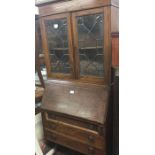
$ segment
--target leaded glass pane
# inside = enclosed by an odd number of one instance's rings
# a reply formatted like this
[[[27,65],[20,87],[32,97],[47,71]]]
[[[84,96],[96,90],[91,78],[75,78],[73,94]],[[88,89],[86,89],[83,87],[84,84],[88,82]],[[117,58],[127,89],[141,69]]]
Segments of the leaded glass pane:
[[[68,34],[67,23],[67,19],[56,19],[52,20],[45,20],[46,32],[48,44],[48,47],[50,56],[52,72],[59,73],[70,73],[71,69],[69,62],[69,58],[68,43]]]
[[[82,16],[77,17],[77,21],[78,37],[78,49],[80,61],[80,75],[83,76],[91,75],[92,76],[103,77],[104,73],[103,62],[103,22],[103,14],[96,14],[92,15]]]

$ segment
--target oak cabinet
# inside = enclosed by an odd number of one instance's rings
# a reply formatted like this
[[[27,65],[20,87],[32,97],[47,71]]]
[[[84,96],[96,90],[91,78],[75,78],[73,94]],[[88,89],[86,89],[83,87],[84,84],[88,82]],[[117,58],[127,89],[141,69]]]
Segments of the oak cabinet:
[[[110,141],[108,134],[110,134],[110,112],[109,107],[111,106],[110,99],[111,76],[112,56],[112,38],[111,33],[118,32],[118,0],[62,0],[61,1],[38,4],[39,10],[40,21],[42,41],[42,45],[44,53],[48,79],[46,82],[45,92],[43,98],[42,112],[44,132],[46,139],[88,155],[110,155],[108,150],[110,149],[108,141]]]

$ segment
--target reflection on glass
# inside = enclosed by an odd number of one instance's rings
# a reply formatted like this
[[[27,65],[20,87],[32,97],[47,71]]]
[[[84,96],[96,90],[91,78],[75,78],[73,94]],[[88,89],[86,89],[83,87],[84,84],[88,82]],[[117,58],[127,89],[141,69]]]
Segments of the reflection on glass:
[[[40,78],[39,80],[38,72],[35,72],[35,85],[41,85]]]
[[[42,76],[44,81],[47,80],[47,72],[45,64],[42,64],[40,68]]]
[[[49,50],[51,64],[52,70],[52,72],[59,73],[70,73],[71,69],[69,62],[68,41],[67,23],[67,19],[57,19],[53,20],[45,20],[46,32],[48,42],[48,46]]]
[[[103,62],[103,14],[97,14],[93,15],[81,16],[77,17],[77,21],[78,39],[78,43],[80,63],[80,75],[85,76],[90,75],[92,76],[103,77],[104,73]]]

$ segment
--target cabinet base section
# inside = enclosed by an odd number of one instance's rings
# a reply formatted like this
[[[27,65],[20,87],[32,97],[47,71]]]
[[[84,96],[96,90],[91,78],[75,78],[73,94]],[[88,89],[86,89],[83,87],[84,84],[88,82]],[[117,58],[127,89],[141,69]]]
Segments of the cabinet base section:
[[[58,135],[60,134],[53,133],[49,131],[47,131],[46,130],[45,135],[46,140],[53,142],[66,147],[79,152],[87,155],[106,155],[105,151],[103,150],[98,149],[88,145],[80,142],[78,141],[76,141],[66,136]]]

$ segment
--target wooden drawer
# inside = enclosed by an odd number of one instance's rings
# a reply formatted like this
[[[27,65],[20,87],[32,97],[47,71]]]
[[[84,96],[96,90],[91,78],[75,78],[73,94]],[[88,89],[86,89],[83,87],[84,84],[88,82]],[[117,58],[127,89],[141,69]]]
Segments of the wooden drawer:
[[[45,138],[48,140],[56,143],[67,147],[77,151],[83,153],[87,155],[105,155],[105,151],[104,153],[105,150],[97,149],[89,145],[82,143],[78,141],[73,138],[71,138],[63,134],[60,134],[53,131],[48,130],[50,129],[45,129]]]
[[[81,142],[95,147],[100,149],[105,148],[105,140],[102,135],[101,137],[98,133],[98,132],[92,130],[77,126],[73,124],[70,124],[66,123],[56,120],[49,118],[48,117],[47,112],[45,115],[45,119],[43,120],[46,120],[42,123],[44,123],[44,128],[49,129],[52,131],[54,131],[61,134],[67,135],[67,136],[72,138],[73,136],[77,141],[81,141]]]
[[[73,118],[65,117],[58,114],[57,114],[50,112],[44,112],[43,117],[47,120],[51,120],[49,119],[60,121],[65,123],[70,124],[81,127],[96,131],[101,131],[97,125],[91,123],[91,124],[87,122],[83,122],[77,119]]]

